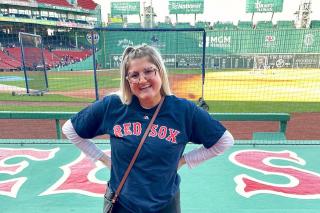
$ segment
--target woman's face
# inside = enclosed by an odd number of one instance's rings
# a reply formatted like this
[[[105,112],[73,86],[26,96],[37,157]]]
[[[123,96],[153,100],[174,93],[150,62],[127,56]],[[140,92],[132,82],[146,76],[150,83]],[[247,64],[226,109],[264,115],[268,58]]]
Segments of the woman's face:
[[[162,83],[159,72],[157,66],[150,62],[145,56],[144,58],[139,58],[131,60],[129,66],[127,73],[127,79],[129,83],[132,92],[139,100],[141,106],[146,108],[150,108],[154,106],[160,102],[161,96],[160,91]]]

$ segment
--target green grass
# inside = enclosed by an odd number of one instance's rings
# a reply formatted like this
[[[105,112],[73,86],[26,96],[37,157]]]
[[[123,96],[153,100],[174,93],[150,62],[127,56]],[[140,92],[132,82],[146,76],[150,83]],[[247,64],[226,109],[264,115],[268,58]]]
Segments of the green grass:
[[[256,113],[263,112],[268,113],[277,112],[282,113],[305,112],[320,112],[320,103],[302,103],[280,102],[246,102],[224,101],[206,101],[210,108],[210,112],[249,112],[247,113],[254,112],[258,112]],[[56,111],[60,112],[67,111],[75,112],[79,111],[84,107],[78,106],[36,106],[38,107],[32,106],[24,106],[8,105],[4,106],[0,105],[0,111]]]
[[[30,106],[22,106],[10,105],[2,106],[1,104],[0,109],[0,111],[32,111],[39,112],[43,111],[54,112],[77,112],[84,108],[85,107],[77,106],[36,106],[38,107]]]
[[[320,104],[316,102],[267,102],[269,101],[263,102],[257,102],[235,101],[206,101],[209,106],[210,112],[258,112],[256,113],[263,112],[269,113],[276,112],[290,113],[297,112],[320,112]]]
[[[35,102],[91,102],[95,100],[88,98],[76,98],[60,95],[48,94],[44,94],[44,96],[13,96],[10,94],[4,93],[0,93],[0,100],[3,101],[19,101],[24,102],[22,101]]]
[[[48,72],[48,83],[50,91],[68,91],[84,89],[94,89],[94,80],[92,72]],[[119,87],[119,83],[120,81],[119,76],[119,72],[113,71],[107,71],[103,72],[98,72],[98,82],[100,87],[106,88],[110,88]],[[37,74],[31,73],[30,76],[32,80],[29,81],[30,88],[36,88],[36,89],[40,87],[39,82],[42,82],[44,85],[44,80],[38,80],[42,78],[41,77],[38,72]],[[5,81],[0,83],[12,86],[16,86],[20,87],[25,88],[25,81]],[[15,76],[24,77],[23,72],[0,72],[0,76]]]

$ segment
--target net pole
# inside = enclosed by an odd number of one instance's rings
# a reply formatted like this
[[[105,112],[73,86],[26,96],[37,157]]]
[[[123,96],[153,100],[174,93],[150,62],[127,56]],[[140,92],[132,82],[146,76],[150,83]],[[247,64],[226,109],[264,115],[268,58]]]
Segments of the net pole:
[[[92,31],[91,34],[92,49],[93,59],[93,63],[94,79],[95,91],[96,101],[100,100],[99,99],[98,83],[97,80],[97,70],[96,68],[97,66],[95,52],[95,46],[94,35],[94,31]]]
[[[205,73],[205,61],[206,45],[206,32],[204,29],[203,34],[203,41],[202,46],[203,44],[202,51],[203,54],[202,55],[202,93],[201,97],[204,98],[204,89]]]
[[[29,89],[28,80],[26,68],[25,64],[25,60],[24,60],[25,58],[24,53],[23,49],[24,50],[22,39],[22,34],[20,31],[19,35],[20,49],[21,53],[22,69],[24,72],[25,79],[26,91],[28,95],[29,93]]]
[[[45,78],[46,89],[44,90],[47,92],[49,87],[48,83],[48,79],[47,75],[46,66],[45,62],[44,49],[42,41],[42,39],[40,36],[40,43],[41,47],[39,48],[41,48],[42,60],[44,72]]]

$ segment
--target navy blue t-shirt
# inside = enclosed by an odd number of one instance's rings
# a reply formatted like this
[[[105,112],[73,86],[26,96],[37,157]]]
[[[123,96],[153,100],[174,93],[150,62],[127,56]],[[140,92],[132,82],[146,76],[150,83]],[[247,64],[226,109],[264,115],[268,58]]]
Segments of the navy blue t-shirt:
[[[217,142],[226,130],[219,122],[215,120],[205,111],[186,99],[178,98],[175,96],[167,96],[134,165],[123,187],[118,200],[122,206],[136,213],[145,212],[155,212],[166,206],[174,196],[179,188],[180,178],[177,172],[178,163],[183,153],[185,146],[189,141],[198,144],[203,144],[207,149]],[[137,98],[133,96],[132,102],[128,105],[122,103],[120,99],[117,95],[110,95],[86,108],[71,118],[73,126],[78,135],[83,138],[92,138],[99,135],[106,134],[110,134],[112,168],[111,169],[110,187],[115,192],[148,125],[157,106],[150,109],[145,109],[141,107]]]

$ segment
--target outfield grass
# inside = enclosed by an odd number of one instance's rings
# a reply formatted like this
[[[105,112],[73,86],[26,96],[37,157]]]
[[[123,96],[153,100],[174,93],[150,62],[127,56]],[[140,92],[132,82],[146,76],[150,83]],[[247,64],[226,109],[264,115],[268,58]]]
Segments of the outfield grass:
[[[52,94],[46,94],[42,96],[12,96],[11,94],[5,93],[0,93],[0,101],[19,101],[24,102],[22,101],[35,102],[89,102],[87,103],[94,101],[93,99],[87,98],[78,98],[60,95]]]
[[[271,101],[229,101],[207,101],[211,112],[285,112],[289,113],[296,112],[320,112],[320,106],[319,102],[297,102],[301,100],[295,102]],[[247,94],[246,88],[250,92],[251,96],[264,98],[264,96],[269,90],[265,90],[258,96],[254,96],[257,88],[265,89],[264,85],[259,81],[255,82],[251,79],[251,84],[254,84],[255,88],[248,88],[249,83],[244,80],[250,78],[271,78],[270,85],[277,77],[277,79],[287,74],[284,72],[274,76],[256,76],[249,75],[249,77],[242,75],[238,76],[239,73],[234,76],[230,73],[222,78],[221,75],[227,70],[213,70],[220,76],[211,76],[214,84],[209,88],[214,91],[222,91],[226,92],[231,91],[233,95],[240,91],[242,94]],[[92,71],[72,72],[52,72],[48,72],[49,86],[49,90],[53,92],[67,92],[75,90],[90,89],[94,90],[94,81]],[[11,94],[0,94],[0,101],[18,101],[20,105],[25,101],[31,102],[85,102],[89,103],[95,100],[88,98],[76,98],[60,95],[52,95],[46,94],[43,96],[11,96]],[[54,106],[54,103],[49,107],[45,106],[41,107],[30,106],[19,106],[9,103],[12,105],[0,106],[0,110],[27,111],[78,111],[83,107],[67,106]],[[120,79],[119,70],[110,70],[106,71],[97,71],[99,89],[118,88]],[[302,83],[298,85],[300,90],[310,87],[311,92],[318,88],[317,84],[313,84],[318,81],[310,75],[307,71],[302,77],[307,77],[314,80],[306,81],[301,81]],[[182,76],[186,74],[200,74],[202,70],[196,69],[176,69],[174,70],[168,70],[169,74],[182,74]],[[289,83],[273,83],[276,89],[283,93],[286,92],[281,86],[285,86],[290,83],[297,81],[298,74],[295,74],[292,78]],[[24,81],[6,81],[1,83],[25,88]],[[23,72],[0,72],[0,76],[18,76],[23,77]],[[236,94],[234,100],[241,100]],[[227,94],[230,99],[230,93],[223,94],[221,93],[222,97]],[[207,70],[210,78],[212,70]],[[309,98],[305,96],[300,96],[304,100]],[[246,87],[241,91],[240,87]],[[275,94],[273,90],[269,91],[273,94]],[[196,88],[198,93],[200,88]],[[315,92],[310,95],[317,94]],[[175,84],[181,83],[178,81]],[[268,83],[269,81],[264,81]],[[225,87],[225,89],[220,89]]]
[[[73,71],[75,72],[48,72],[48,80],[49,90],[53,92],[56,91],[68,91],[84,89],[94,89],[94,82],[93,73],[88,71],[84,72],[79,72]],[[119,87],[119,72],[114,71],[106,72],[98,72],[98,85],[106,88],[110,88]],[[4,81],[0,83],[12,86],[15,86],[25,88],[25,81]],[[24,77],[23,72],[0,72],[0,76],[13,76]],[[37,74],[31,74],[29,78],[36,79],[41,79],[41,76]],[[36,88],[40,87],[37,83]],[[31,80],[30,83],[32,85],[33,80]]]
[[[260,112],[270,113],[277,112],[282,113],[305,112],[320,112],[320,103],[306,103],[276,102],[246,102],[224,101],[207,101],[207,105],[208,104],[211,112],[246,112],[250,113],[255,112],[259,113]],[[79,111],[85,107],[77,106],[19,106],[10,104],[5,106],[0,105],[0,111],[56,111],[61,112],[66,111],[70,112],[74,111],[75,112]]]
[[[261,102],[239,101],[207,101],[207,105],[208,104],[211,112],[257,112],[257,113],[261,112],[270,113],[277,112],[282,113],[305,112],[320,112],[320,104],[317,102]]]
[[[0,111],[24,111],[43,112],[76,112],[80,111],[80,110],[85,107],[77,106],[36,106],[38,107],[32,106],[26,106],[8,105],[4,105],[6,106],[0,105]]]

